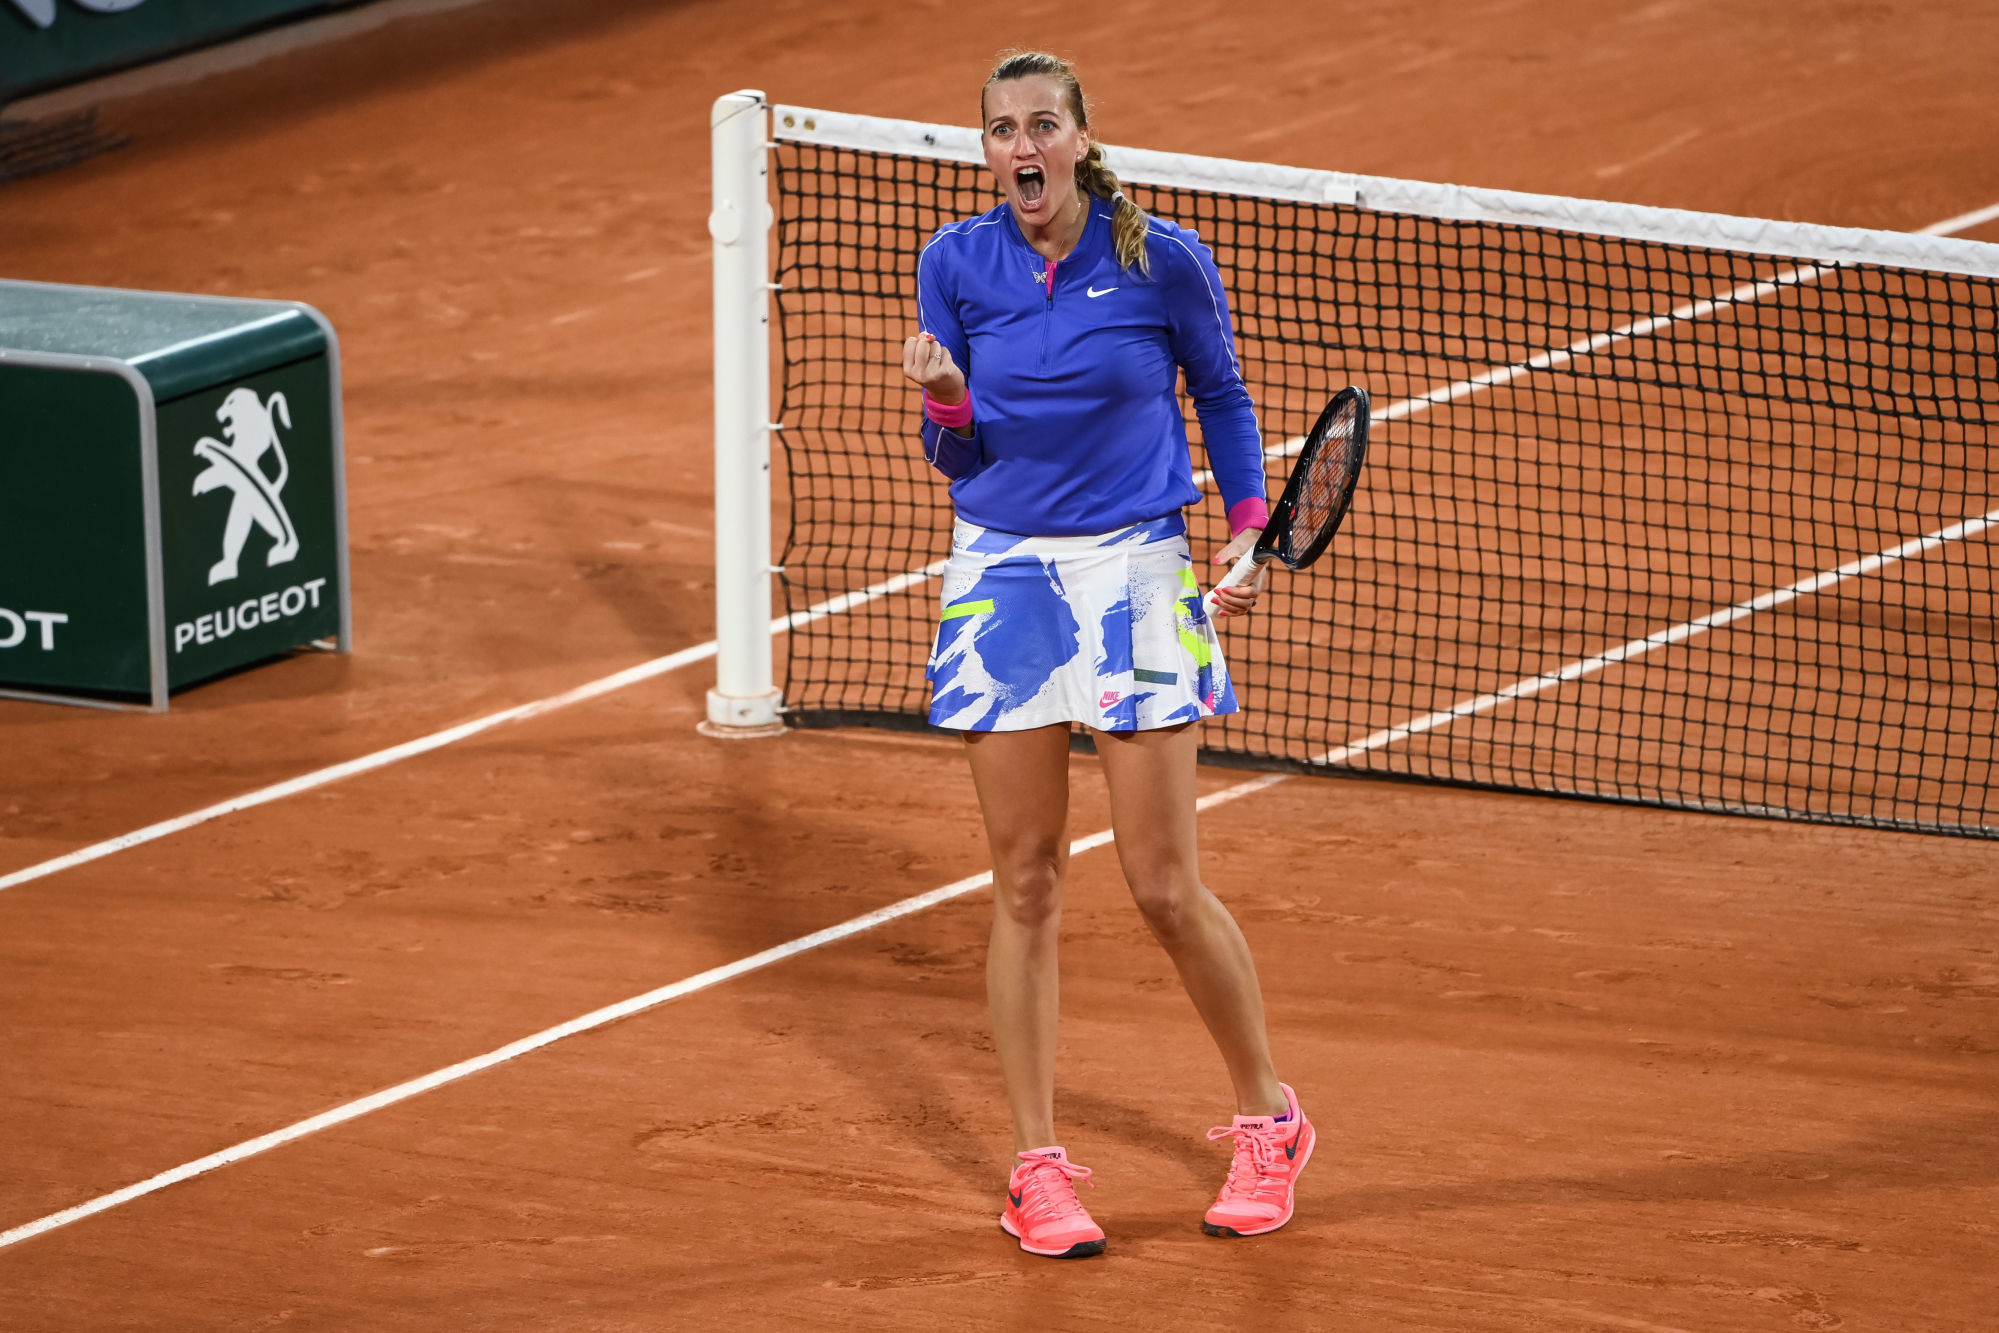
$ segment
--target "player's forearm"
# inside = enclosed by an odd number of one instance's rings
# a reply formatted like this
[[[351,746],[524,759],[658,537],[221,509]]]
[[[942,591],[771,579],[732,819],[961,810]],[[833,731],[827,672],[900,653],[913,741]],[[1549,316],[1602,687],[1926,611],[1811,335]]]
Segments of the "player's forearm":
[[[1246,393],[1238,400],[1206,405],[1196,404],[1209,461],[1234,533],[1248,526],[1262,526],[1267,514],[1261,437]]]

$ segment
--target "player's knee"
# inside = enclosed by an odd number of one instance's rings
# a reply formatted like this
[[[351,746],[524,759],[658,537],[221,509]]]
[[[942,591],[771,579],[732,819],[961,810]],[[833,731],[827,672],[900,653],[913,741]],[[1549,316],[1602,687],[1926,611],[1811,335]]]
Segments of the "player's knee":
[[[1203,890],[1196,879],[1169,868],[1127,875],[1134,901],[1149,929],[1162,942],[1170,944],[1185,936]]]
[[[1006,865],[996,877],[998,907],[1016,924],[1030,929],[1042,926],[1054,918],[1060,908],[1062,881],[1060,861],[1053,850],[1022,854],[1008,858]]]

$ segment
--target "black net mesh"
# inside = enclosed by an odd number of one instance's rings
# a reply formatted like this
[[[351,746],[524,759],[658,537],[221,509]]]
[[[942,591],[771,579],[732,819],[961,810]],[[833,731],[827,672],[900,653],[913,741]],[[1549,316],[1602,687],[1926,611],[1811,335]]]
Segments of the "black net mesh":
[[[1323,561],[1302,575],[1276,570],[1262,609],[1223,639],[1246,711],[1204,725],[1205,758],[1222,762],[1373,773],[1682,807],[1999,837],[1993,782],[1999,703],[1994,530],[1975,521],[1999,508],[1999,282],[1867,265],[1810,265],[1719,250],[1139,185],[1127,190],[1145,209],[1195,228],[1212,248],[1231,295],[1243,370],[1272,447],[1307,430],[1333,389],[1357,382],[1374,396],[1368,471],[1345,526]],[[790,507],[782,583],[791,612],[887,582],[895,587],[786,635],[785,697],[794,722],[921,724],[939,568],[949,548],[949,494],[920,456],[917,396],[899,374],[900,341],[914,329],[914,263],[933,229],[998,202],[982,167],[784,142],[774,150],[782,365],[780,503]],[[1842,567],[1970,519],[1972,528],[1842,579]],[[1226,540],[1218,500],[1189,515],[1198,560]]]

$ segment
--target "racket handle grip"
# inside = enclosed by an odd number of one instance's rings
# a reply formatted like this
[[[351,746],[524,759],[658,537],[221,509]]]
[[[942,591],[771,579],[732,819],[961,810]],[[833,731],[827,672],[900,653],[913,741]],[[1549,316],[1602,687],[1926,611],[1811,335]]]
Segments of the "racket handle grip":
[[[1237,559],[1220,581],[1215,585],[1216,589],[1223,587],[1252,582],[1255,577],[1258,564],[1257,547],[1253,546]],[[1216,600],[1215,591],[1211,589],[1203,598],[1204,614],[1212,613]]]

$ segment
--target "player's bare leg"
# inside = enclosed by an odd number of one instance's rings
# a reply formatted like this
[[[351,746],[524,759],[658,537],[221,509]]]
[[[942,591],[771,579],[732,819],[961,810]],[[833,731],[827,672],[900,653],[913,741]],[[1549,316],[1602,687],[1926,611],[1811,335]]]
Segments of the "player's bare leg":
[[[1149,928],[1171,958],[1188,993],[1224,1058],[1242,1114],[1254,1116],[1282,1114],[1288,1105],[1271,1060],[1259,982],[1247,943],[1228,909],[1200,882],[1197,851],[1196,776],[1197,728],[1191,724],[1171,729],[1094,734],[1109,788],[1117,852],[1131,892]]]
[[[1058,1017],[1058,945],[1062,889],[1068,858],[1066,827],[1070,733],[1065,725],[1012,732],[966,732],[965,737],[994,867],[994,915],[986,969],[991,1020],[1013,1122],[1016,1151],[1057,1143],[1052,1110]]]

